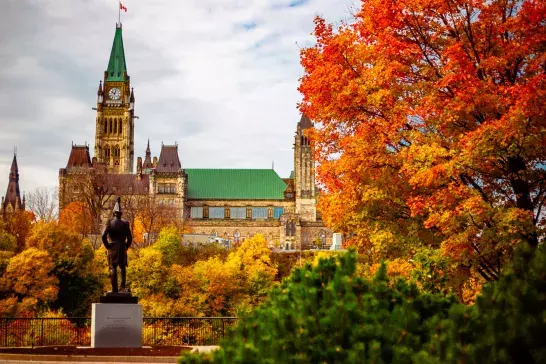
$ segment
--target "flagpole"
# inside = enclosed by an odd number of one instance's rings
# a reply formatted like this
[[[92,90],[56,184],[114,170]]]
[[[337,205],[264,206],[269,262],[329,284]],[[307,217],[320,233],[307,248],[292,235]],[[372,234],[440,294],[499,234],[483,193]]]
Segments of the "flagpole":
[[[121,15],[120,16],[121,8],[121,3],[119,0],[118,7],[118,21],[120,28],[121,26],[121,17],[120,19]]]

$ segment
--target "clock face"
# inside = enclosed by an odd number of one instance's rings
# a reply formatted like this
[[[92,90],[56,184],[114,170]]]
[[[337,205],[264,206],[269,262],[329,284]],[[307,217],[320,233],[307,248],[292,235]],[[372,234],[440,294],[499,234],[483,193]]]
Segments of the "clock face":
[[[116,100],[120,99],[121,93],[120,89],[118,88],[111,88],[108,94],[110,99],[115,100]]]

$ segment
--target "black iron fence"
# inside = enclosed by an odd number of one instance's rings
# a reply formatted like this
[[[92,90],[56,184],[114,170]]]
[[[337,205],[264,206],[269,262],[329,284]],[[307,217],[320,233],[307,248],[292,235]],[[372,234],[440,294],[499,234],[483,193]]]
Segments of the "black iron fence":
[[[61,345],[68,345],[89,346],[91,342],[91,318],[83,317],[73,317],[69,318],[0,318],[0,347],[46,346]],[[237,317],[212,317],[208,318],[180,317],[150,317],[143,320],[143,345],[165,346],[178,345],[217,345],[225,335],[228,329],[236,323]]]

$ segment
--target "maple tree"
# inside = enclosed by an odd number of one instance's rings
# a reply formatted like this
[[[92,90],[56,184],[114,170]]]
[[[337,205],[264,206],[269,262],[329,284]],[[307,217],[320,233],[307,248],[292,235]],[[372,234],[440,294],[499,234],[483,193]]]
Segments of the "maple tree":
[[[412,257],[421,246],[436,248],[465,269],[474,269],[486,280],[497,280],[502,266],[511,255],[514,245],[522,241],[536,247],[544,233],[546,192],[546,82],[545,27],[546,5],[543,1],[383,0],[364,0],[353,21],[336,29],[319,16],[315,20],[316,45],[301,51],[301,62],[305,71],[298,88],[304,97],[299,109],[316,122],[317,127],[311,132],[318,168],[318,179],[325,193],[318,202],[324,218],[333,229],[351,234],[350,242],[369,254],[372,262],[382,258]]]
[[[59,225],[72,232],[77,234],[81,234],[82,236],[86,236],[92,232],[93,226],[93,218],[90,211],[84,203],[79,201],[72,201],[61,210],[59,218]]]
[[[43,304],[52,301],[56,298],[58,290],[57,285],[57,279],[52,273],[54,266],[52,258],[45,251],[34,248],[29,248],[11,258],[0,280],[0,311],[0,315],[20,313],[23,312],[35,312]]]
[[[34,219],[34,215],[32,212],[25,210],[18,210],[8,214],[6,214],[1,221],[0,228],[15,238],[17,246],[16,251],[20,252],[24,249],[27,236],[31,230]]]
[[[147,196],[140,200],[135,216],[134,226],[135,226],[133,235],[135,236],[135,241],[138,243],[142,242],[141,246],[148,246],[154,241],[154,237],[160,232],[162,228],[175,224],[178,220],[177,215],[176,208],[169,206],[162,200],[153,196]]]

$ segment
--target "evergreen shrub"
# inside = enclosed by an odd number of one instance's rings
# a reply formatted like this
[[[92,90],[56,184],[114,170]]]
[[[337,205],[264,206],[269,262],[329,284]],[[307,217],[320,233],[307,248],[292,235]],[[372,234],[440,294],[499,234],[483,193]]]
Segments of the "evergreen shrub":
[[[499,282],[486,286],[474,306],[461,306],[453,296],[424,293],[414,284],[401,279],[390,283],[384,264],[371,281],[356,275],[357,255],[351,251],[343,256],[322,259],[315,268],[309,264],[296,270],[280,285],[272,290],[267,300],[239,323],[222,344],[222,349],[208,355],[189,354],[181,357],[179,363],[537,363],[545,361],[546,315],[546,256],[544,247],[539,247],[531,258],[530,252],[520,252],[511,267],[506,269]]]

